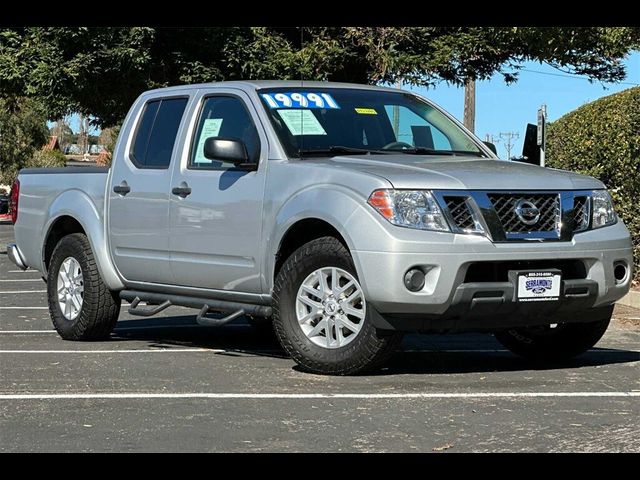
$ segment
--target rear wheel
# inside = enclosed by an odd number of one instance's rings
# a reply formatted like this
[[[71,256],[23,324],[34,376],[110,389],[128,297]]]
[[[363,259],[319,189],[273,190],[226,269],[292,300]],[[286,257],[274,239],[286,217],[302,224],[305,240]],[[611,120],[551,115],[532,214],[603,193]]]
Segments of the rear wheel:
[[[557,324],[554,329],[549,325],[544,326],[517,328],[495,333],[495,336],[499,342],[512,352],[527,359],[538,361],[560,361],[569,359],[585,352],[591,348],[602,338],[610,322],[610,317],[598,321],[586,323],[577,323]]]
[[[98,271],[95,259],[88,240],[84,234],[76,233],[63,237],[53,251],[49,267],[47,284],[49,309],[54,326],[62,338],[68,340],[99,340],[109,336],[117,321],[120,309],[120,301],[117,292],[111,292],[103,282]]]
[[[350,254],[338,240],[332,237],[324,237],[312,241],[299,248],[286,260],[277,276],[274,288],[274,312],[273,317],[274,329],[282,346],[298,364],[308,371],[316,373],[342,375],[361,373],[378,367],[394,352],[403,337],[401,333],[379,331],[372,325],[363,290],[360,286]]]

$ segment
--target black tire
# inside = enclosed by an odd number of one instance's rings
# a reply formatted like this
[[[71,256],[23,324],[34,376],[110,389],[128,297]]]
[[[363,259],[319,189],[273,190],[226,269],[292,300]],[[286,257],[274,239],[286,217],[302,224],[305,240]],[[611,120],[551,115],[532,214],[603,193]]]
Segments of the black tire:
[[[283,348],[304,370],[314,373],[338,375],[351,375],[373,370],[383,364],[394,352],[402,340],[402,333],[378,331],[371,323],[369,310],[365,316],[362,326],[356,338],[345,346],[333,349],[323,348],[313,343],[304,333],[299,325],[295,312],[296,293],[304,279],[317,269],[325,267],[337,267],[348,272],[357,279],[356,271],[350,254],[341,242],[332,237],[323,237],[309,242],[298,249],[286,259],[275,280],[273,296],[273,323],[275,332]]]
[[[60,336],[65,340],[84,341],[99,340],[107,338],[115,326],[118,319],[121,302],[117,293],[109,290],[103,282],[98,271],[97,265],[87,237],[83,234],[75,233],[62,238],[55,248],[49,265],[47,283],[49,309],[53,324]],[[69,257],[73,257],[80,265],[83,274],[84,290],[82,306],[78,315],[74,320],[69,320],[65,317],[60,308],[57,295],[57,280],[59,270],[64,260]]]
[[[602,338],[610,322],[610,317],[601,320],[585,323],[575,323],[559,324],[553,329],[548,326],[516,328],[495,333],[496,339],[504,346],[512,352],[524,358],[538,362],[554,362],[567,360],[588,351]]]

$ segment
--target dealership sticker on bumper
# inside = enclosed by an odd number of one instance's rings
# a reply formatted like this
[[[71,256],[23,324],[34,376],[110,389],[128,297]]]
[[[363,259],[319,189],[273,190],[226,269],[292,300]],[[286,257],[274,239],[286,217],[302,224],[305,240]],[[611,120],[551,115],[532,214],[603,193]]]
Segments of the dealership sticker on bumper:
[[[551,272],[529,272],[518,275],[518,290],[517,295],[518,301],[526,302],[529,301],[551,301],[558,300],[560,295],[561,275]]]

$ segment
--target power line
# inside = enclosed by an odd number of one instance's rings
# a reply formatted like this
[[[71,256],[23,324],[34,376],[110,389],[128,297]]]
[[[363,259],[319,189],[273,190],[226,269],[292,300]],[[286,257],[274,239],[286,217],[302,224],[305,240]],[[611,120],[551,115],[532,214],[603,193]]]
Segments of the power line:
[[[585,76],[577,74],[564,74],[560,73],[546,72],[536,70],[524,69],[519,70],[524,72],[540,74],[552,76],[562,77],[576,79],[580,79],[589,81],[592,80]],[[607,83],[614,83],[618,84],[636,86],[640,86],[640,83],[626,82],[604,82]]]

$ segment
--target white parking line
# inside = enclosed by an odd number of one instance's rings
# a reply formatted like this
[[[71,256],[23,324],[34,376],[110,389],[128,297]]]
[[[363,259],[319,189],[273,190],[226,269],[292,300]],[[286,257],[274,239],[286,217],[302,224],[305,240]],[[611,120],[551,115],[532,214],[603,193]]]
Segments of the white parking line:
[[[6,273],[34,273],[39,274],[41,273],[35,270],[10,270]]]
[[[104,354],[127,353],[173,353],[196,352],[223,353],[228,351],[220,349],[194,348],[171,348],[161,349],[157,348],[155,349],[122,349],[100,350],[0,350],[0,354]]]
[[[0,307],[0,310],[48,310],[48,307],[42,307],[40,306],[36,307],[30,306],[10,306],[8,307]]]
[[[44,281],[40,278],[35,278],[37,279],[4,279],[0,280],[0,282],[6,282],[10,283],[21,282],[42,282]]]
[[[482,392],[460,393],[397,393],[393,394],[371,393],[305,393],[297,394],[275,393],[138,393],[87,393],[65,394],[0,394],[0,400],[37,400],[60,399],[216,399],[220,400],[233,399],[271,399],[282,400],[333,399],[462,399],[485,398],[505,399],[514,398],[587,398],[591,397],[604,398],[631,397],[640,397],[640,392],[636,391],[608,392]]]
[[[0,294],[18,294],[37,293],[45,293],[48,291],[46,290],[22,290],[18,291],[0,291]]]
[[[51,329],[53,330],[2,330],[1,329],[0,334],[44,334],[57,333],[56,330]]]
[[[0,354],[101,354],[108,353],[112,354],[119,353],[190,353],[188,352],[201,353],[205,352],[212,353],[261,353],[266,354],[283,352],[281,350],[275,349],[217,349],[193,347],[192,348],[121,349],[99,350],[19,350],[0,350]],[[478,353],[511,353],[506,349],[461,349],[427,350],[407,349],[409,350],[399,350],[398,353],[403,354],[424,354],[447,353],[463,354]],[[56,330],[7,330],[5,331],[0,331],[0,334],[57,334]],[[610,350],[591,350],[587,354],[610,354]]]

